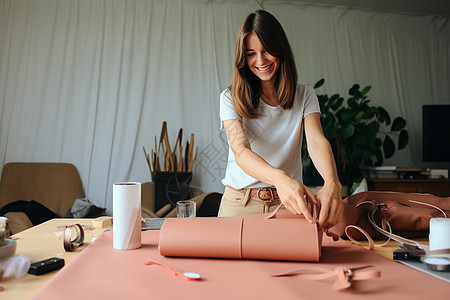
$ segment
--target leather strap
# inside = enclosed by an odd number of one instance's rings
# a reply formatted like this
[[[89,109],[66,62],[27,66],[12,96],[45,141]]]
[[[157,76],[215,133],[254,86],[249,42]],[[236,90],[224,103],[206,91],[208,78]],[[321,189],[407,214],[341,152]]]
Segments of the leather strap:
[[[63,242],[64,248],[66,251],[71,252],[73,251],[84,243],[84,231],[81,225],[79,224],[73,224],[75,225],[68,226],[65,228],[64,233],[64,238]],[[75,238],[72,240],[72,230],[75,229],[77,234]]]
[[[322,280],[334,277],[337,277],[335,282],[333,284],[333,289],[338,290],[346,289],[350,287],[352,281],[363,280],[367,280],[377,278],[381,276],[381,271],[374,269],[371,265],[365,266],[352,268],[348,268],[341,266],[337,267],[332,270],[320,267],[302,268],[287,272],[271,275],[275,277],[288,276],[299,276],[303,279],[312,280]]]
[[[284,208],[284,204],[280,204],[272,213],[265,217],[267,219],[271,219],[276,218],[279,211],[283,206]]]
[[[193,272],[189,272],[185,273],[174,267],[163,263],[158,262],[150,258],[148,258],[148,260],[143,264],[148,265],[156,265],[161,266],[165,268],[170,271],[173,275],[178,276],[186,280],[201,280],[201,275]]]
[[[415,246],[426,251],[430,248],[429,247],[428,245],[421,244],[417,242],[400,236],[392,233],[392,229],[389,223],[384,217],[382,222],[384,228],[386,225],[387,227],[386,229],[382,228],[376,224],[375,219],[375,214],[377,211],[379,206],[383,206],[385,204],[379,204],[372,202],[368,202],[372,204],[372,208],[370,210],[368,215],[368,219],[370,223],[377,231],[386,236],[389,240],[392,239],[400,243],[406,244],[410,245]]]
[[[392,239],[400,243],[415,246],[426,251],[429,249],[428,245],[421,244],[415,241],[407,239],[392,233],[392,229],[390,224],[383,215],[382,223],[382,227],[378,226],[375,221],[375,214],[378,210],[380,206],[386,205],[382,203],[381,204],[371,201],[366,201],[361,203],[356,207],[367,204],[373,205],[369,211],[368,216],[368,220],[371,225],[379,232],[388,238],[388,240],[382,244],[375,244],[373,240],[369,234],[364,230],[360,227],[355,225],[348,225],[345,229],[346,236],[353,242],[357,244],[361,244],[353,238],[349,231],[349,229],[353,228],[361,232],[365,236],[369,243],[369,247],[363,247],[367,249],[372,250],[376,247],[380,247],[384,246]]]
[[[390,238],[388,235],[388,240],[381,244],[375,244],[374,240],[371,237],[367,232],[360,227],[355,225],[348,225],[345,229],[345,233],[349,240],[350,240],[354,243],[361,245],[361,243],[360,243],[355,239],[354,239],[349,230],[350,229],[352,228],[357,230],[361,232],[366,238],[369,243],[369,246],[367,247],[362,245],[365,248],[369,250],[374,250],[375,247],[382,247],[386,245],[387,245],[390,240]]]
[[[253,188],[249,189],[244,188],[242,189],[236,189],[230,186],[226,186],[233,190],[241,193],[245,195],[249,190],[250,197],[254,197],[264,201],[268,201],[279,200],[279,197],[276,188],[272,187]]]

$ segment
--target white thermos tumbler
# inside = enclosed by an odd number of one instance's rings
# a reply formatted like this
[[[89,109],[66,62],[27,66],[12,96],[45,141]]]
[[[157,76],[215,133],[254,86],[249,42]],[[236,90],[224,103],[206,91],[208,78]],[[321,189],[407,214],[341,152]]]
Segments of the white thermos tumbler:
[[[136,182],[121,182],[113,184],[113,248],[120,250],[126,250],[135,249],[141,247],[141,184]]]

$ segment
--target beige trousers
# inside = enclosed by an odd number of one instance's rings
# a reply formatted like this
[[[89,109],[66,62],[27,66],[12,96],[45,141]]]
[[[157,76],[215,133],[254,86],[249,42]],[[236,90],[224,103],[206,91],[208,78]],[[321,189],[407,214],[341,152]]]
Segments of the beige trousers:
[[[260,199],[256,197],[250,197],[249,190],[244,194],[240,192],[234,190],[226,186],[221,202],[218,214],[219,217],[238,216],[257,214],[265,213],[273,211],[281,202],[277,199],[273,201],[265,201]]]

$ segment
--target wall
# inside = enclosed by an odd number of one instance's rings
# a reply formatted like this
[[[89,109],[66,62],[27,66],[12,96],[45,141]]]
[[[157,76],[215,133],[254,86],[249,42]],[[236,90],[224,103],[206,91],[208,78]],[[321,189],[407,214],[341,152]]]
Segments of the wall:
[[[117,1],[57,0],[24,1],[0,0],[0,162],[23,161],[58,161],[74,163],[79,170],[87,197],[97,205],[112,209],[112,183],[119,181],[150,181],[150,174],[141,148],[153,149],[155,136],[159,136],[162,122],[167,120],[172,144],[180,127],[184,129],[184,142],[192,132],[200,152],[194,168],[194,185],[206,191],[224,191],[220,181],[224,174],[228,149],[224,133],[219,130],[218,95],[230,82],[236,32],[245,15],[262,7],[273,13],[284,26],[296,58],[301,82],[311,84],[322,78],[327,79],[323,92],[345,94],[353,83],[372,86],[371,97],[373,103],[387,108],[392,116],[401,115],[407,119],[411,145],[385,164],[403,166],[426,166],[421,161],[421,104],[450,103],[450,71],[449,46],[450,24],[447,17],[420,16],[306,4],[293,1],[207,1],[141,0]]]

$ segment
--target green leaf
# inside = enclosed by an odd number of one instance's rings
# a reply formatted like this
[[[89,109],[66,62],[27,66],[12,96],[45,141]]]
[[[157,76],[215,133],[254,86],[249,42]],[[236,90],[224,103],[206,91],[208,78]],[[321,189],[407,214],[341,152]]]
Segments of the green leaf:
[[[349,93],[352,96],[356,96],[359,91],[360,94],[359,89],[360,88],[359,84],[355,84],[350,88]]]
[[[369,108],[366,113],[366,119],[368,120],[372,119],[375,115],[376,113],[377,115],[378,111],[376,107],[369,107]]]
[[[394,119],[391,129],[391,131],[395,131],[394,132],[402,130],[406,125],[406,120],[400,117],[398,117]]]
[[[347,102],[348,106],[353,109],[357,108],[358,106],[358,105],[355,98],[351,97],[353,98],[349,98]]]
[[[336,110],[340,107],[339,100],[339,96],[340,98],[339,94],[334,94],[334,96],[333,94],[329,100],[330,106],[332,110]]]
[[[320,102],[324,101],[328,99],[328,96],[326,95],[317,95],[317,96],[319,100],[319,102]]]
[[[369,111],[370,109],[370,108],[366,103],[362,102],[361,102],[359,106],[359,109],[365,112]]]
[[[347,139],[351,137],[354,133],[355,127],[353,124],[346,124],[342,129],[342,133],[343,139]]]
[[[323,85],[325,80],[323,79],[321,79],[317,82],[316,82],[313,88],[316,89],[322,86]]]
[[[409,136],[407,131],[404,128],[400,133],[399,137],[398,146],[398,150],[400,150],[404,148],[408,145],[409,140]]]
[[[338,94],[333,94],[330,98],[330,102],[332,102],[339,98],[340,95]]]
[[[343,97],[339,97],[336,103],[337,108],[338,107],[341,107],[344,100],[344,98]],[[335,111],[337,109],[336,107]]]
[[[355,114],[354,111],[346,109],[342,109],[337,113],[337,117],[344,123],[345,123],[349,122],[352,119]]]
[[[371,88],[371,86],[367,86],[361,91],[362,95],[367,95]]]
[[[382,146],[382,142],[380,138],[376,138],[373,143],[374,147],[378,149],[379,148]]]
[[[367,135],[371,135],[376,136],[380,129],[380,125],[377,121],[373,121],[367,125],[366,133]]]
[[[354,117],[355,122],[360,122],[363,118],[365,114],[364,111],[360,111],[355,117],[355,119]]]
[[[357,90],[356,92],[355,90],[355,94],[354,96],[356,100],[364,99],[362,94],[361,91]]]
[[[394,155],[395,151],[395,145],[392,139],[387,135],[386,134],[383,144],[383,149],[385,156],[385,158],[390,158]]]
[[[320,104],[321,111],[325,110],[326,106],[327,108],[328,96],[326,95],[318,95],[319,104]]]
[[[380,106],[376,109],[378,109],[378,120],[383,123],[383,122],[387,124],[385,125],[389,125],[391,122],[391,121],[389,113],[382,107]]]

